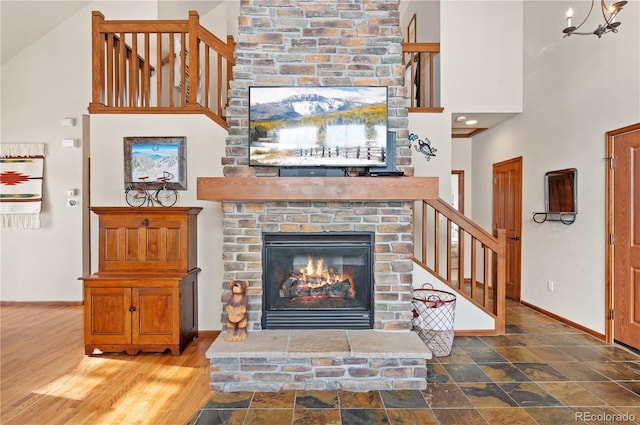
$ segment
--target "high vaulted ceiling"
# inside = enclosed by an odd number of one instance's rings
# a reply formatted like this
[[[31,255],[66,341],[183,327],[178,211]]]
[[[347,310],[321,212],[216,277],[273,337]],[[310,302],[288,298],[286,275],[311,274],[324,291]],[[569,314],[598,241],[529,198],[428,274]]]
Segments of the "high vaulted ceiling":
[[[0,0],[0,64],[4,64],[18,53],[43,36],[77,12],[91,3],[90,1],[74,0],[35,0]],[[205,1],[201,0],[187,1],[159,0],[158,5],[158,18],[163,19],[188,19],[188,10],[197,10],[201,17],[223,1]],[[90,25],[90,15],[87,19],[87,25]]]
[[[0,64],[4,64],[22,50],[26,48],[77,12],[88,5],[92,1],[72,0],[0,0]],[[457,113],[452,113],[452,137],[472,137],[480,132],[497,125],[513,116],[515,114],[483,113]],[[224,1],[184,0],[180,1],[168,0],[158,0],[158,18],[163,19],[187,19],[189,10],[197,10],[201,17]],[[455,121],[458,116],[465,116],[469,119],[477,119],[477,123],[473,125],[467,125],[463,122]]]

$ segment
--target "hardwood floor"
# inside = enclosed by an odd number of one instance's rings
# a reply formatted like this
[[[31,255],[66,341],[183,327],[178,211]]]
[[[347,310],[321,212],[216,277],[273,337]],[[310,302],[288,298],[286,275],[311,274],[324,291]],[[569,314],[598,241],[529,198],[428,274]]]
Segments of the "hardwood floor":
[[[5,425],[46,424],[184,424],[215,392],[209,388],[209,363],[204,354],[215,338],[199,338],[190,344],[181,355],[142,353],[136,356],[129,356],[123,353],[85,356],[83,337],[83,308],[79,306],[5,306],[0,307],[1,334],[0,375],[0,422]]]

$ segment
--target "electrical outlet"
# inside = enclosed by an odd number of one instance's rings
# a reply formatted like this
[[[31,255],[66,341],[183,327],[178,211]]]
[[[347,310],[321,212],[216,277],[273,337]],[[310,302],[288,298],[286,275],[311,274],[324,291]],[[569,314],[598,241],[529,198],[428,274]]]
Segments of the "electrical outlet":
[[[78,206],[78,201],[75,199],[67,199],[67,206],[70,207],[74,207]]]
[[[547,290],[551,292],[555,291],[554,290],[554,282],[550,280],[548,280],[547,283]]]

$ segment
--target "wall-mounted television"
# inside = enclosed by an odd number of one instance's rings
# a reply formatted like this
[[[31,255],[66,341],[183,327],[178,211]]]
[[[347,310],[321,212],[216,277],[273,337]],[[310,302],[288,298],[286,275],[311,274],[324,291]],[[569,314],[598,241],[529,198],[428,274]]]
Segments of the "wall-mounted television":
[[[387,163],[387,145],[388,95],[386,86],[366,86],[362,87],[342,86],[251,86],[249,90],[249,162],[251,166],[344,168],[353,167],[385,167]]]

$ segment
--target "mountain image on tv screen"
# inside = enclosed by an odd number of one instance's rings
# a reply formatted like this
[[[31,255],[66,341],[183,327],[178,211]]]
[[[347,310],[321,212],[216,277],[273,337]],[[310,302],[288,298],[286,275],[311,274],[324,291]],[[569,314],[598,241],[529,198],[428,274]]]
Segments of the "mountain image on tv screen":
[[[298,167],[313,166],[336,167],[385,167],[387,142],[387,87],[308,87],[304,86],[288,87],[249,87],[249,123],[250,165],[261,166]]]

